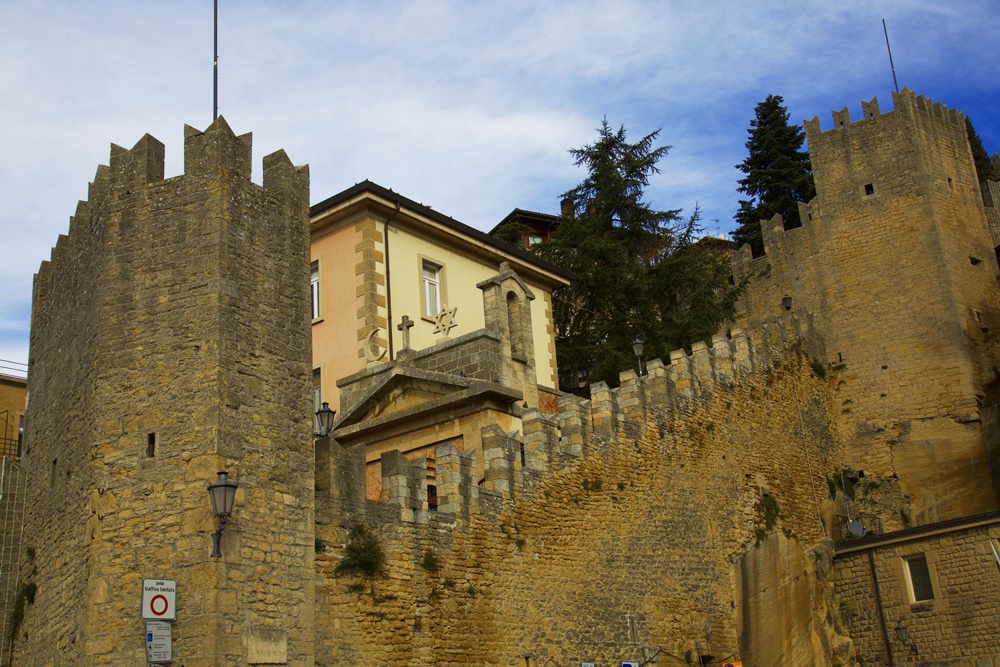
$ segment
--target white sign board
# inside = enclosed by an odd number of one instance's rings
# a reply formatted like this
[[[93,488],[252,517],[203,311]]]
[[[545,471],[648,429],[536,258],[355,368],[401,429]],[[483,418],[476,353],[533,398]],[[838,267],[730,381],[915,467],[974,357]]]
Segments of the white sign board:
[[[141,618],[145,620],[176,620],[176,580],[158,579],[143,579]]]
[[[169,621],[146,621],[146,658],[148,663],[163,663],[172,661],[172,637],[171,633],[172,625]]]

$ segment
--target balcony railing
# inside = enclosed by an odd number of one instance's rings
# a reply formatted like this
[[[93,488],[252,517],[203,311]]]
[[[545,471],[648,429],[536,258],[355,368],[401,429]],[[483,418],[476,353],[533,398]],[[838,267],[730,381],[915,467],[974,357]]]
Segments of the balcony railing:
[[[6,457],[10,459],[20,459],[20,441],[16,438],[0,438],[0,457]]]

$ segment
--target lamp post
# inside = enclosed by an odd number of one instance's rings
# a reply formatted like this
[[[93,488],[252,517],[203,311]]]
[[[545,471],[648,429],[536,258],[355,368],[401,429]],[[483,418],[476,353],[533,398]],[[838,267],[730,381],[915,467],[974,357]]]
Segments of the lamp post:
[[[786,295],[782,297],[781,301],[783,306],[786,311],[790,311],[792,307],[792,297],[786,294]]]
[[[330,409],[328,403],[329,402],[323,402],[321,408],[315,413],[316,415],[320,430],[318,434],[322,437],[327,436],[332,429],[335,419],[336,411]]]
[[[211,555],[214,558],[221,558],[221,538],[224,526],[233,509],[236,491],[238,484],[229,480],[227,471],[219,471],[217,480],[207,488],[211,500],[214,515],[219,518],[220,528],[212,535],[213,541],[213,551]]]
[[[639,366],[639,375],[643,375],[643,363],[642,363],[644,348],[644,343],[640,338],[636,337],[632,343],[633,352],[637,358]]]

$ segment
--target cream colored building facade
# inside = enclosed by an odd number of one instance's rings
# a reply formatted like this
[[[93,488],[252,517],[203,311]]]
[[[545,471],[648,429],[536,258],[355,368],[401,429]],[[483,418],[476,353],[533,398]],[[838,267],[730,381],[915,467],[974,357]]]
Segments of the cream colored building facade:
[[[476,285],[496,275],[500,264],[505,262],[517,273],[536,297],[529,304],[538,387],[558,391],[554,327],[552,317],[552,291],[569,284],[569,272],[370,181],[364,181],[311,207],[311,259],[313,310],[312,334],[314,402],[327,401],[332,409],[341,409],[337,380],[378,364],[394,360],[404,341],[399,325],[407,317],[410,349],[421,350],[481,329],[485,326],[482,291]],[[544,391],[542,400],[555,401],[555,395]]]

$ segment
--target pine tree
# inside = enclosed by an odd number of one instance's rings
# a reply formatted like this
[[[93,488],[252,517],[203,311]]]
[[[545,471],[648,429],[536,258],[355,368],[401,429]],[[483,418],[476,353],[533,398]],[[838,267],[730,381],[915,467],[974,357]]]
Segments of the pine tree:
[[[996,180],[1000,175],[996,174],[990,157],[984,147],[981,139],[975,129],[968,115],[965,119],[966,127],[971,150],[973,155],[978,181],[981,182],[988,180]]]
[[[736,292],[729,284],[728,254],[708,251],[695,243],[700,231],[697,213],[682,221],[677,210],[656,210],[642,198],[650,176],[658,172],[657,162],[668,154],[669,146],[654,146],[659,131],[647,135],[635,144],[628,143],[624,127],[614,131],[604,120],[595,143],[571,151],[576,165],[587,169],[587,179],[564,195],[572,200],[571,210],[565,212],[552,240],[538,248],[542,256],[576,273],[574,284],[554,295],[554,316],[557,328],[557,351],[561,386],[566,392],[602,380],[616,387],[620,371],[637,366],[631,343],[637,337],[645,341],[645,358],[653,358],[715,332],[732,315]]]
[[[807,201],[816,195],[808,152],[801,150],[805,137],[801,126],[789,124],[789,116],[781,96],[770,95],[755,107],[755,118],[751,120],[746,146],[750,155],[737,167],[747,176],[739,181],[739,192],[749,195],[750,199],[740,200],[740,208],[735,217],[738,227],[732,235],[738,246],[749,242],[756,257],[764,253],[759,223],[780,213],[783,217],[785,229],[789,229],[800,226],[797,202]]]

